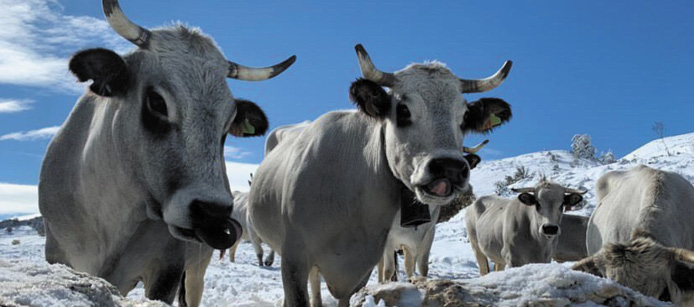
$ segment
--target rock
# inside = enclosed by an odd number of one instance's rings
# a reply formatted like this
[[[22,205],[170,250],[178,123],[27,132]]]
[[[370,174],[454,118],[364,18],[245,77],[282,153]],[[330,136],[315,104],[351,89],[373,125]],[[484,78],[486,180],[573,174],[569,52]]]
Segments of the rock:
[[[66,266],[58,264],[51,265],[47,264],[37,264],[21,260],[8,261],[0,259],[0,306],[123,306],[144,307],[169,306],[162,302],[143,299],[138,301],[124,298],[115,286],[100,278],[76,271]]]

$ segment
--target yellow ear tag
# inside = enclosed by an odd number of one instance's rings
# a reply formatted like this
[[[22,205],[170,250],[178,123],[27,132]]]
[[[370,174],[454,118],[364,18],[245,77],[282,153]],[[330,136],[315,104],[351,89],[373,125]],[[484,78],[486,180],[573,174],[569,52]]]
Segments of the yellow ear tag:
[[[501,120],[499,117],[494,114],[491,114],[490,117],[491,126],[494,127],[500,125],[502,121]]]
[[[247,117],[243,123],[243,134],[246,134],[251,135],[255,134],[255,130],[254,126],[251,125]]]

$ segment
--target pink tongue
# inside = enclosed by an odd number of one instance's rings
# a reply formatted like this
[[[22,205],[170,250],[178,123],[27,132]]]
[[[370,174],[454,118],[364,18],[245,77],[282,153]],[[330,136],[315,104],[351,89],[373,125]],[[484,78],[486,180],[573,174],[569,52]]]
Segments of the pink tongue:
[[[441,196],[446,196],[447,194],[448,188],[448,184],[445,180],[441,180],[433,187],[429,189],[435,194]]]

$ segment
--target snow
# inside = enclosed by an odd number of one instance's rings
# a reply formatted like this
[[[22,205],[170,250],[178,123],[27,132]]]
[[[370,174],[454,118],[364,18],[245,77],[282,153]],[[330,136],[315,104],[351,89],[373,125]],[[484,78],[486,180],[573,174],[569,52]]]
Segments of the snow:
[[[471,182],[477,197],[495,193],[495,183],[514,173],[517,167],[523,166],[529,170],[531,176],[511,185],[517,187],[533,185],[543,176],[569,187],[586,189],[585,206],[571,213],[588,217],[596,205],[594,189],[596,180],[605,173],[614,170],[625,170],[642,163],[652,167],[679,173],[694,183],[694,133],[652,141],[612,164],[604,165],[592,160],[577,160],[568,151],[556,150],[531,153],[511,158],[483,162],[471,173]],[[464,281],[470,286],[483,288],[495,285],[498,297],[509,297],[503,302],[522,302],[533,297],[559,297],[576,295],[602,285],[608,281],[590,277],[581,273],[572,272],[565,267],[571,264],[534,265],[479,277],[476,261],[466,236],[463,211],[448,221],[438,225],[430,259],[429,278]],[[227,257],[219,260],[216,253],[209,267],[205,278],[206,286],[202,306],[280,306],[283,295],[280,269],[281,257],[277,257],[272,267],[259,267],[252,246],[249,242],[242,242],[238,248],[235,263],[230,263]],[[44,237],[40,237],[30,227],[18,227],[10,234],[0,229],[0,260],[11,263],[19,268],[28,268],[32,265],[46,266],[43,256]],[[228,162],[226,171],[230,174],[232,189],[248,190],[247,180],[258,165]],[[324,306],[336,306],[337,302],[323,283],[322,294]],[[127,295],[128,299],[142,299],[144,291],[140,286]],[[563,281],[575,281],[583,285],[578,289],[563,289]],[[369,286],[377,285],[375,269],[369,282]],[[662,151],[664,140],[672,155],[668,156]],[[379,302],[366,300],[368,306],[378,306]],[[6,211],[0,204],[0,214],[14,213]],[[43,270],[47,273],[60,271],[52,268]],[[7,201],[6,194],[0,194],[0,199]],[[12,240],[19,240],[20,244],[12,245]],[[400,278],[404,278],[401,265]],[[480,153],[484,160],[484,148]],[[21,269],[14,270],[18,275]]]

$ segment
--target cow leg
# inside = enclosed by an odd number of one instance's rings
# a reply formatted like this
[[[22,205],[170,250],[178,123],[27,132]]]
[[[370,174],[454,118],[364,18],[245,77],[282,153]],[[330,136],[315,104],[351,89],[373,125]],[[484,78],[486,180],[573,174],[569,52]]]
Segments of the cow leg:
[[[494,266],[494,270],[497,271],[503,271],[505,268],[505,264],[501,263],[495,263]]]
[[[402,249],[404,249],[404,259],[406,276],[410,279],[414,276],[414,272],[416,259],[416,255],[412,249],[406,246]]]
[[[275,251],[271,248],[270,247],[270,251],[268,255],[265,259],[264,262],[265,266],[272,266],[272,265],[274,262],[275,255]]]
[[[427,277],[428,273],[429,257],[435,234],[435,225],[429,231],[424,238],[418,250],[417,268],[419,272],[420,276]]]
[[[309,279],[311,287],[311,307],[322,307],[321,286],[321,279],[318,268],[319,267],[315,266],[311,269]]]
[[[480,249],[478,244],[476,240],[471,237],[470,238],[470,242],[472,246],[479,268],[481,277],[489,273],[490,271],[488,260],[486,256]]]
[[[389,255],[393,252],[387,249],[382,258],[383,263],[384,261],[383,270],[383,277],[382,282],[385,283],[389,281],[392,277],[394,274],[398,274],[395,271],[395,266],[394,259]]]
[[[61,263],[66,265],[72,267],[72,266],[66,258],[64,252],[60,248],[58,243],[51,231],[48,221],[44,220],[45,234],[46,238],[45,247],[45,257],[46,261],[50,264]]]
[[[380,259],[377,267],[378,277],[378,282],[381,283],[385,283],[384,276],[384,267],[385,263],[384,262],[384,258],[387,257],[387,253],[384,253],[383,257]]]
[[[257,234],[251,232],[252,234],[250,236],[253,247],[255,251],[258,262],[258,264],[261,268],[263,265],[263,250],[261,244],[262,241],[260,239],[257,235]]]
[[[234,263],[235,261],[235,255],[237,248],[241,241],[242,240],[237,240],[234,244],[229,250],[229,258],[230,262]]]
[[[204,275],[212,257],[203,258],[197,263],[190,266],[186,269],[184,285],[185,287],[185,299],[187,306],[196,307],[200,305],[204,288]]]
[[[281,265],[282,279],[284,291],[284,307],[309,306],[309,298],[307,286],[309,275],[309,271],[311,267],[307,262],[306,256],[303,252],[303,248],[298,246],[293,246],[293,248],[283,248],[281,254],[282,254]]]

